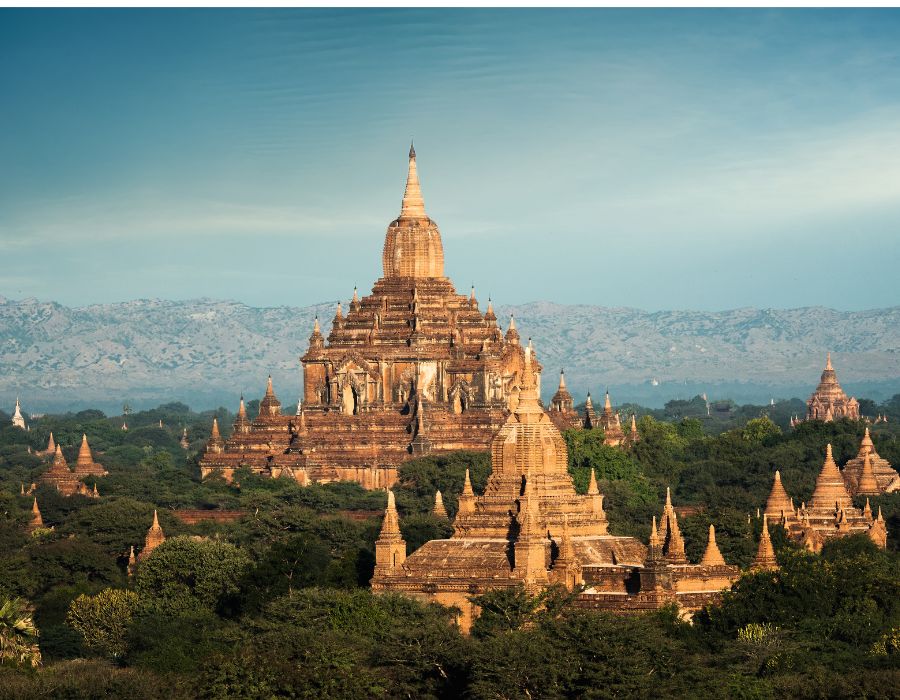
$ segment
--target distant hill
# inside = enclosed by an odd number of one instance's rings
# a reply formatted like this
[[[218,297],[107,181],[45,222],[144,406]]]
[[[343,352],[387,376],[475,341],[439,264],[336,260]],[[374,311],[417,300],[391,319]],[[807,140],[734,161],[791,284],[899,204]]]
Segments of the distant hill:
[[[746,308],[720,312],[666,311],[653,313],[634,309],[538,302],[496,309],[504,328],[512,311],[523,338],[532,337],[544,368],[543,395],[548,398],[555,388],[559,368],[565,367],[569,387],[579,401],[589,389],[596,395],[609,385],[615,403],[631,401],[652,405],[706,391],[712,397],[761,402],[773,397],[808,396],[819,378],[826,350],[832,350],[839,378],[847,392],[880,400],[900,391],[900,306],[860,312],[842,312],[819,307],[785,310]],[[252,308],[238,302],[203,299],[183,301],[141,300],[76,308],[30,299],[17,301],[0,298],[0,400],[4,409],[20,394],[25,411],[38,412],[95,406],[116,413],[125,401],[137,408],[180,399],[198,409],[223,404],[232,408],[241,392],[251,398],[261,395],[267,374],[272,373],[278,395],[286,406],[297,402],[300,384],[298,357],[305,351],[315,314],[326,320],[333,316],[334,303],[303,307]]]

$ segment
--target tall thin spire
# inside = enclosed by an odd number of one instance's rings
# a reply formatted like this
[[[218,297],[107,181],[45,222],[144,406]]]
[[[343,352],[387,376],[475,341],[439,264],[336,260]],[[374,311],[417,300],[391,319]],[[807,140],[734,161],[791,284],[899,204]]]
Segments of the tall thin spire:
[[[516,327],[514,316],[511,314],[508,328],[505,337],[506,341],[511,343],[518,344],[520,337]]]
[[[387,493],[388,498],[381,530],[376,543],[376,571],[384,572],[393,570],[404,562],[406,557],[406,544],[402,536],[399,525],[399,516],[397,510],[393,491],[388,488]]]
[[[34,498],[32,510],[32,516],[27,528],[30,533],[39,528],[43,528],[44,524],[41,513],[38,506],[37,499]]]
[[[751,565],[751,570],[776,570],[778,566],[773,547],[771,541],[768,526],[767,515],[763,514],[762,530],[757,553]]]
[[[825,370],[828,371],[833,370],[833,367],[831,359],[831,351],[827,352]]]
[[[436,517],[446,519],[449,517],[443,502],[442,494],[440,490],[436,490],[435,495],[435,500],[432,514]]]
[[[408,173],[405,190],[402,203],[400,219],[421,219],[426,218],[425,207],[417,172],[415,148],[411,143],[409,154]]]
[[[470,470],[466,468],[464,483],[461,495],[459,497],[457,515],[461,514],[466,515],[473,513],[475,509],[475,495],[472,486],[470,476]]]
[[[166,540],[163,530],[160,526],[156,509],[154,509],[153,520],[145,538],[145,544],[139,555],[138,559],[144,559],[150,555],[155,549]]]

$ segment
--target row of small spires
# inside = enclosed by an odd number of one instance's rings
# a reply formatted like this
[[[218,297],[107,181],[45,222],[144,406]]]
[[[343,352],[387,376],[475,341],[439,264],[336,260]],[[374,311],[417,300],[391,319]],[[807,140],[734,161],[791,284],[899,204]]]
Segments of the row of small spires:
[[[670,490],[667,486],[662,527],[657,528],[657,517],[653,515],[649,544],[649,561],[665,558],[673,563],[686,564],[684,545],[677,522],[677,514],[672,504]],[[763,515],[763,526],[757,553],[751,565],[752,570],[770,570],[778,567],[768,528],[767,516]],[[379,540],[395,542],[402,540],[394,492],[386,488],[388,500]],[[709,524],[707,546],[699,565],[704,566],[727,566],[717,544],[714,524]],[[475,494],[471,484],[470,473],[467,467],[462,492],[459,498],[459,513],[471,513],[474,509]],[[436,489],[432,514],[438,518],[449,519],[441,491]],[[595,472],[592,468],[587,494],[600,496]],[[563,539],[567,539],[567,519],[565,519]],[[526,491],[522,500],[530,501],[526,482]],[[562,543],[569,547],[570,543]]]
[[[159,523],[157,510],[154,509],[152,522],[145,538],[145,544],[141,551],[141,557],[146,557],[165,540],[165,535]],[[45,527],[41,512],[38,505],[36,496],[33,501],[31,519],[27,527],[30,533]],[[134,547],[132,544],[129,551],[128,570],[129,576],[132,573],[136,562]]]

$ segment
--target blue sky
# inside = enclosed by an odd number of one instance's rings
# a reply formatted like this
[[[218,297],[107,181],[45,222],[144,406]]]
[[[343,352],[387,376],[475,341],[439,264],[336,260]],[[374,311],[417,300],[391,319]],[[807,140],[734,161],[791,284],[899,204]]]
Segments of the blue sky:
[[[409,139],[414,136],[427,210],[442,228],[448,273],[462,291],[474,282],[480,298],[511,304],[542,300],[652,309],[825,306],[855,310],[898,304],[897,264],[900,259],[900,15],[899,11],[337,10],[0,10],[0,296],[35,296],[72,305],[140,298],[231,297],[257,306],[307,304],[351,296],[354,284],[366,291],[380,274],[384,228],[399,211]]]

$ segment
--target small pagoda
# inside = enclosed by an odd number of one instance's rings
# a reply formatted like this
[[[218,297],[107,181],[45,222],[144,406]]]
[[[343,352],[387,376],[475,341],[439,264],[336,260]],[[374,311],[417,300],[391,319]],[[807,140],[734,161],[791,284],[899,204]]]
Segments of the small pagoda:
[[[104,476],[108,473],[105,468],[94,460],[86,435],[83,436],[74,468],[70,468],[62,452],[60,444],[56,443],[50,467],[39,478],[39,482],[53,486],[64,496],[81,495],[93,498],[99,498],[96,482],[91,490],[84,482],[84,478]],[[51,434],[50,443],[53,439]]]
[[[848,490],[852,495],[878,496],[887,493],[892,493],[900,490],[900,475],[887,460],[881,457],[876,450],[868,427],[866,427],[857,456],[847,462],[842,470],[842,474]]]

